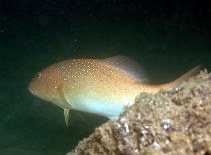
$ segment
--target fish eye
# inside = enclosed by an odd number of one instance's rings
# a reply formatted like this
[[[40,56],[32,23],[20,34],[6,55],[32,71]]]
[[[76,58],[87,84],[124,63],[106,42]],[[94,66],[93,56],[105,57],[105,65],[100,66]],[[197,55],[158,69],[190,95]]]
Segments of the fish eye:
[[[41,73],[39,73],[34,77],[39,78],[41,77]]]

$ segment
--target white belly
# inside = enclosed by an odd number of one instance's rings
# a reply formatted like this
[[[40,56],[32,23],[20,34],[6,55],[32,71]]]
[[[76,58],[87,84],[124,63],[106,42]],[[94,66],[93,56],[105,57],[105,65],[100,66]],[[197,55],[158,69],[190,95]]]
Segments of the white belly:
[[[107,117],[107,118],[112,119],[118,119],[119,115],[123,110],[126,105],[129,105],[134,102],[133,101],[128,102],[124,102],[128,100],[125,100],[125,99],[117,101],[117,100],[106,101],[101,99],[87,98],[81,99],[83,98],[72,98],[71,102],[70,99],[68,102],[71,106],[72,109],[85,112],[96,114]]]

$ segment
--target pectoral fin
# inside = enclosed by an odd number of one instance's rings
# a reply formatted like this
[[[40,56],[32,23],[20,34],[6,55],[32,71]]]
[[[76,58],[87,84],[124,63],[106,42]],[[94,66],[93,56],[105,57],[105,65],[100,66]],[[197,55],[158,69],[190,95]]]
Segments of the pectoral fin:
[[[69,114],[69,109],[64,109],[64,114],[65,122],[66,126],[68,126]]]
[[[70,106],[65,97],[63,89],[62,90],[63,86],[61,84],[58,89],[58,93],[62,101],[62,103],[60,107],[64,109],[64,113],[65,123],[67,127],[68,125],[69,115],[69,111],[71,107]]]

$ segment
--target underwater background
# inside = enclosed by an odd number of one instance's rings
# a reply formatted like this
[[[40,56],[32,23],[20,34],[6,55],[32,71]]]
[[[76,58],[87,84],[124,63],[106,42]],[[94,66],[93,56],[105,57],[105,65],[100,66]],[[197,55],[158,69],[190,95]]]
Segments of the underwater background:
[[[196,65],[201,64],[209,71],[211,70],[211,7],[207,1],[199,0],[132,0],[130,1],[118,0],[20,0],[2,0],[0,3],[0,114],[0,155],[7,155],[17,154],[26,155],[38,155],[47,154],[61,155],[66,153],[74,148],[78,142],[93,132],[96,127],[107,121],[105,118],[89,114],[81,113],[72,111],[70,116],[69,127],[65,126],[62,109],[52,104],[39,99],[30,94],[27,87],[32,78],[41,70],[58,61],[74,58],[103,58],[118,55],[123,55],[128,56],[136,60],[144,69],[148,76],[151,83],[164,83],[175,79]]]

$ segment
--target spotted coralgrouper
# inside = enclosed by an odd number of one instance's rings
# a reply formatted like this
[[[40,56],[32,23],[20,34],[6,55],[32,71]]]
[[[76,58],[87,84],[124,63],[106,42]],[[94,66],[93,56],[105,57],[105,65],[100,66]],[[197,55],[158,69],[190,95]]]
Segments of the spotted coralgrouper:
[[[64,109],[65,122],[68,126],[69,112],[70,109],[96,114],[107,117],[111,119],[117,119],[119,115],[123,110],[125,106],[129,106],[133,104],[136,96],[143,92],[152,93],[156,93],[162,89],[166,90],[171,88],[190,77],[199,72],[201,66],[197,66],[176,80],[167,84],[155,85],[146,84],[146,80],[142,68],[133,60],[124,56],[115,56],[110,58],[100,59],[72,59],[56,63],[48,67],[37,74],[29,84],[29,91],[36,96],[52,103]]]

